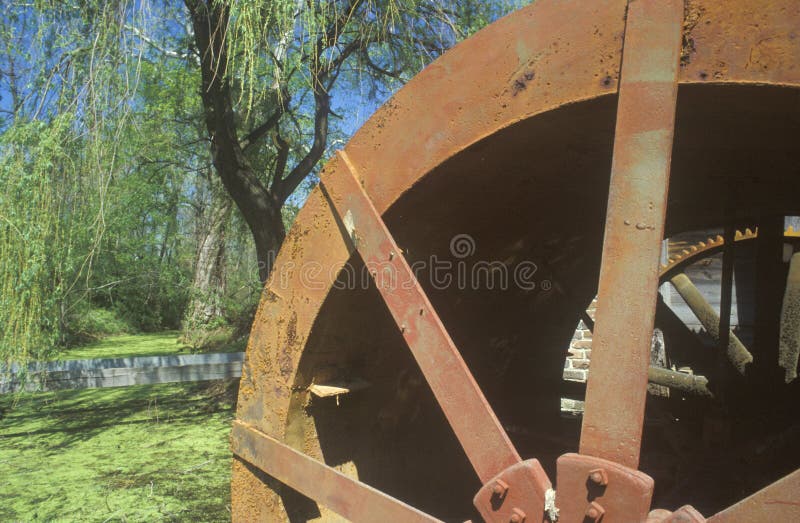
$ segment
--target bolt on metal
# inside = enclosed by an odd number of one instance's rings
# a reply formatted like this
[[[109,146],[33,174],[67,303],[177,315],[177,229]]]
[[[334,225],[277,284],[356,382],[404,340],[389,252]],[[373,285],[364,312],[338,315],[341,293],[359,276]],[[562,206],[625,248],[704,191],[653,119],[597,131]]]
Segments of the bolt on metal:
[[[526,518],[526,514],[521,510],[517,508],[513,508],[510,520],[511,523],[523,523]]]
[[[507,494],[509,487],[507,483],[502,480],[498,479],[493,483],[492,490],[493,495],[502,498]]]
[[[597,522],[601,520],[605,512],[604,508],[600,504],[593,500],[587,508],[585,515],[590,521]]]
[[[608,483],[608,476],[606,470],[601,468],[594,469],[589,472],[589,479],[594,483],[601,486],[606,486]]]

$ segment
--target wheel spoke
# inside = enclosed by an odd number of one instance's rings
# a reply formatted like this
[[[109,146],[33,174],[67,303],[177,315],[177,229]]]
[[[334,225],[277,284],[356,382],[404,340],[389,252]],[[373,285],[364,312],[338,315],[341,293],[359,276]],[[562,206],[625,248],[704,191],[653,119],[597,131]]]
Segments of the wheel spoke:
[[[704,347],[696,333],[691,330],[659,295],[656,308],[656,326],[660,328],[664,334],[669,351],[671,360],[691,361],[696,359],[708,348]]]
[[[696,396],[711,397],[714,396],[708,388],[708,380],[705,376],[675,371],[651,365],[648,369],[648,383],[662,386]],[[581,400],[585,398],[585,384],[579,382],[564,380],[561,385],[561,389],[562,395],[568,398]]]
[[[768,215],[760,219],[756,243],[755,276],[755,327],[753,349],[755,360],[752,373],[753,379],[768,384],[779,380],[784,371],[778,366],[779,358],[779,336],[781,316],[781,307],[786,281],[786,274],[783,259],[783,247],[784,215]]]
[[[792,255],[788,273],[781,314],[779,350],[779,365],[785,369],[785,380],[788,384],[797,377],[798,357],[800,353],[800,252]]]
[[[798,492],[800,492],[800,470],[798,470],[757,492],[749,497],[709,518],[707,523],[749,523],[757,521],[768,522],[766,521],[779,522],[800,521],[800,500],[798,500]]]
[[[683,13],[683,2],[678,0],[641,0],[629,3],[626,23],[609,196],[600,277],[592,360],[580,444],[580,452],[615,461],[632,468],[638,467],[649,361],[659,275],[659,264],[664,228],[677,94],[677,83]]]
[[[707,386],[708,380],[703,376],[674,371],[654,366],[650,366],[648,370],[648,382],[658,385],[664,386],[694,395],[700,396],[711,397],[712,395]]]
[[[733,285],[735,229],[729,223],[725,228],[721,279],[720,286],[720,309],[717,332],[718,344],[716,358],[717,362],[718,376],[722,382],[726,382],[727,373],[723,371],[726,367],[725,359],[731,360],[730,349],[732,340],[735,336],[730,327],[730,319],[732,304],[732,297]],[[737,369],[741,374],[746,369]]]
[[[274,439],[239,420],[234,420],[231,437],[232,451],[245,461],[255,466],[286,485],[318,502],[351,521],[356,522],[372,522],[376,521],[434,523],[439,520],[344,474]]]
[[[713,340],[720,342],[720,317],[684,272],[671,277],[670,282],[701,323]],[[746,365],[752,362],[754,358],[734,333],[729,330],[728,344],[726,353],[729,360],[740,373],[745,374]]]
[[[323,178],[322,185],[341,220],[343,226],[373,277],[377,287],[445,415],[480,479],[485,483],[505,469],[521,461],[520,457],[495,415],[412,271],[371,201],[355,177],[355,173],[344,152],[339,152],[342,167],[329,176]]]

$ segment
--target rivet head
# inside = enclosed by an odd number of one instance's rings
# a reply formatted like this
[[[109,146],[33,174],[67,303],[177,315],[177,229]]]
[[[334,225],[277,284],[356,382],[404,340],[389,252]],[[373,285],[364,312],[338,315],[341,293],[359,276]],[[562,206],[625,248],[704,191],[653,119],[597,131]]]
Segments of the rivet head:
[[[590,521],[597,522],[601,520],[605,512],[603,508],[600,504],[593,500],[587,508],[585,515]]]
[[[526,515],[523,511],[517,508],[513,508],[510,520],[511,523],[522,523],[525,521]]]
[[[589,472],[589,477],[590,481],[598,485],[602,486],[606,486],[608,483],[608,478],[607,473],[604,469],[600,468],[598,469],[594,469]]]
[[[493,483],[492,487],[492,491],[493,495],[501,498],[505,496],[509,488],[508,484],[503,481],[498,479]]]

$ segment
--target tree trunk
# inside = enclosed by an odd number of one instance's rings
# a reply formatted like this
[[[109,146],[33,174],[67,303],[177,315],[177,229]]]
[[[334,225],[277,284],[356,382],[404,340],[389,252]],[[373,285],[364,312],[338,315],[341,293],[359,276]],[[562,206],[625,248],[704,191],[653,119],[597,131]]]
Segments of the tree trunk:
[[[287,161],[290,156],[290,146],[280,135],[279,122],[288,109],[288,93],[277,97],[275,110],[262,125],[255,126],[242,140],[238,135],[231,85],[227,75],[228,51],[225,40],[230,14],[229,2],[214,0],[184,0],[190,13],[200,62],[203,110],[215,169],[227,191],[241,212],[254,238],[258,259],[260,280],[265,282],[271,271],[277,251],[286,237],[281,210],[287,199],[316,166],[324,154],[328,137],[328,120],[330,112],[330,86],[344,60],[365,45],[365,39],[357,39],[338,51],[338,57],[322,67],[316,66],[322,63],[325,50],[336,46],[342,28],[349,16],[336,16],[323,35],[316,42],[310,55],[305,58],[311,66],[314,113],[313,142],[291,170],[286,174]],[[244,152],[271,132],[276,144],[274,172],[263,180],[256,174]]]
[[[255,241],[256,253],[258,262],[259,279],[265,283],[271,272],[277,253],[281,246],[285,238],[285,228],[282,217],[280,206],[276,206],[264,213],[262,222],[255,228],[251,225],[249,226]]]
[[[212,197],[211,205],[208,213],[209,217],[205,233],[201,238],[198,247],[194,275],[192,293],[184,326],[184,334],[187,339],[195,339],[194,332],[202,330],[217,318],[222,317],[223,313],[222,302],[226,287],[225,266],[225,233],[232,206],[231,200],[220,191],[215,191]]]
[[[260,280],[265,282],[271,270],[275,255],[286,235],[280,211],[286,196],[270,192],[262,183],[247,160],[237,134],[230,85],[225,75],[228,63],[227,52],[223,37],[229,16],[227,4],[212,2],[211,5],[200,0],[187,0],[186,4],[192,16],[195,38],[201,58],[202,98],[207,129],[209,134],[213,164],[226,190],[241,212],[254,238],[258,259]]]

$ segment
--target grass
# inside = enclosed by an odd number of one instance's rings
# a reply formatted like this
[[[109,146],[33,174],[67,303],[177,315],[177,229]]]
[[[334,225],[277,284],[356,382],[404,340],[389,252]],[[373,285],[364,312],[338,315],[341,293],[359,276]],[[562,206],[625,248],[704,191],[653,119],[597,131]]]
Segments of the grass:
[[[163,332],[112,336],[84,345],[64,350],[55,355],[54,359],[63,360],[72,360],[102,358],[117,358],[139,356],[161,356],[187,354],[191,352],[191,347],[180,341],[181,331],[165,331]],[[245,350],[246,339],[232,340],[228,331],[214,335],[203,348],[201,352],[239,352]]]
[[[166,332],[111,336],[79,347],[68,349],[57,354],[56,358],[63,360],[91,359],[96,358],[117,358],[135,356],[156,356],[175,355],[189,352],[189,347],[179,342],[180,331],[166,331]]]
[[[105,389],[97,389],[0,396],[0,521],[52,522],[172,521],[213,522],[229,520],[230,453],[227,439],[233,414],[230,396],[209,395],[209,384],[181,383]],[[153,340],[153,350],[159,350],[160,344]]]

